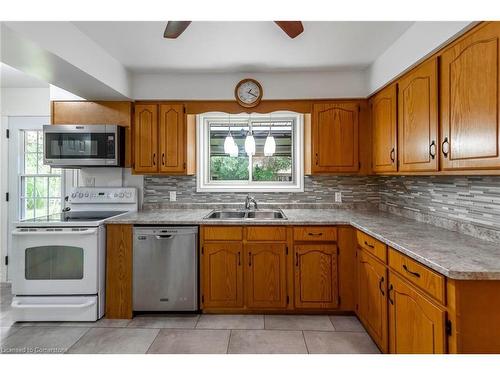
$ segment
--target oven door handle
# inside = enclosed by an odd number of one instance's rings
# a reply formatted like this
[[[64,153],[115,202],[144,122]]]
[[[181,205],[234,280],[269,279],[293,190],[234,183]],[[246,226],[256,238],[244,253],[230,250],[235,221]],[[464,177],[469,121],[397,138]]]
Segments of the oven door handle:
[[[95,302],[97,301],[91,300],[84,303],[78,304],[49,304],[51,303],[43,304],[24,304],[19,301],[13,301],[11,305],[11,307],[18,309],[27,309],[48,308],[46,307],[55,308],[84,308],[89,307],[97,303]]]
[[[96,234],[97,232],[97,228],[90,228],[85,230],[77,231],[23,231],[19,229],[13,230],[12,235],[20,236],[37,235],[63,235],[61,234],[70,235],[89,235]]]

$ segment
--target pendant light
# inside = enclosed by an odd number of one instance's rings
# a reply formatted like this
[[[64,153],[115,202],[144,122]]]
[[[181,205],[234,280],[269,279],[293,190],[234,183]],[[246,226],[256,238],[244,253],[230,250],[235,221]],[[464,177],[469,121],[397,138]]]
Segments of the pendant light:
[[[249,124],[248,122],[249,129],[245,141],[245,150],[248,156],[253,155],[254,155],[256,150],[256,146],[254,137],[252,131],[252,127],[251,122],[249,117]]]
[[[272,136],[271,129],[271,119],[270,117],[269,126],[269,132],[265,142],[264,149],[264,155],[267,156],[273,156],[276,150],[276,145],[274,137]]]
[[[225,139],[224,146],[224,152],[229,155],[232,156],[231,153],[233,152],[234,154],[234,148],[235,142],[232,136],[231,132],[231,128],[230,115],[229,116],[229,128],[228,133]]]
[[[239,150],[238,146],[234,140],[233,141],[229,154],[232,157],[238,157],[239,155]]]

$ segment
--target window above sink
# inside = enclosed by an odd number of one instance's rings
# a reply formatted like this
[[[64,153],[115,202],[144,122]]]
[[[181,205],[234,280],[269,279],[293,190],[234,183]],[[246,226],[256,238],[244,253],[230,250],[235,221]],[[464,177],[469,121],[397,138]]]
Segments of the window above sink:
[[[261,114],[254,113],[232,114],[216,112],[202,114],[197,116],[198,137],[197,142],[197,191],[204,192],[303,192],[303,115],[293,112],[280,111],[271,113]],[[249,142],[252,136],[255,144],[253,150]]]

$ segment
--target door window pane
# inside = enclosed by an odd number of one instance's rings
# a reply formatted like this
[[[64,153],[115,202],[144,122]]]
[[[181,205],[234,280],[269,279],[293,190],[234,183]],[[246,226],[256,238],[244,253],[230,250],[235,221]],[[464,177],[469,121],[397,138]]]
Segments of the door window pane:
[[[65,246],[39,246],[25,249],[25,278],[28,280],[60,280],[83,279],[83,249],[79,247]]]

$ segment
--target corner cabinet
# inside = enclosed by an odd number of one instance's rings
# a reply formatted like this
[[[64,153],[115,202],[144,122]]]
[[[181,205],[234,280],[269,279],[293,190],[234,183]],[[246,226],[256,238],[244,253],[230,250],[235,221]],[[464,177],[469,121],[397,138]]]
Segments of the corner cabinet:
[[[394,84],[377,93],[370,101],[372,119],[373,143],[373,172],[393,172],[397,171],[397,86],[398,85]]]
[[[500,85],[500,48],[499,44],[500,30],[500,22],[490,22],[478,27],[442,53],[440,68],[441,77],[440,81],[441,89],[440,106],[441,116],[441,164],[443,170],[494,169],[500,168],[500,121],[499,116],[500,94],[498,89]]]
[[[437,59],[433,58],[413,70],[398,81],[398,117],[399,172],[425,171],[438,171],[438,165],[438,70]]]
[[[358,172],[360,168],[359,161],[359,115],[360,107],[358,103],[349,103],[334,103],[314,104],[312,116],[312,173],[346,172],[353,173]]]
[[[194,164],[195,122],[186,120],[185,108],[183,104],[135,104],[134,139],[134,172],[139,174],[143,173],[154,174],[194,174]]]

